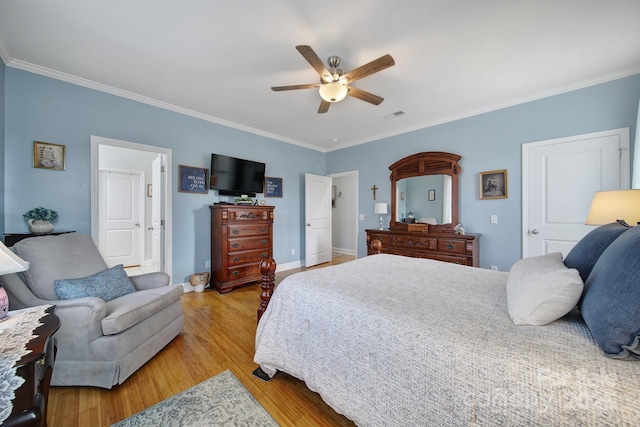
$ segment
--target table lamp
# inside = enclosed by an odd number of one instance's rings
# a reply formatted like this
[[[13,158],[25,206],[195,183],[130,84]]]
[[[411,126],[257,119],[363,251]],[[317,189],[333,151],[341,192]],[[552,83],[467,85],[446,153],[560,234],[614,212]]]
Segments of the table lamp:
[[[622,190],[600,191],[595,193],[586,222],[587,225],[599,225],[611,223],[616,221],[624,225],[630,226],[634,226],[640,223],[640,189],[633,189],[629,190]]]
[[[16,255],[1,242],[0,243],[0,276],[13,273],[25,271],[29,269],[29,263],[23,260]],[[0,321],[4,319],[7,316],[9,303],[7,293],[0,282]]]
[[[383,230],[383,219],[382,217],[388,213],[387,208],[387,203],[375,203],[374,212],[375,214],[379,214],[379,230]]]

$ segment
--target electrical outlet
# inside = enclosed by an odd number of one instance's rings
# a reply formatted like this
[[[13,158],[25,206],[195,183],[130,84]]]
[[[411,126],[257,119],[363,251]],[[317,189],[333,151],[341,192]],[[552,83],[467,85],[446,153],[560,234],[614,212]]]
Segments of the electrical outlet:
[[[295,255],[295,250],[293,247],[291,250],[291,255]]]
[[[498,216],[494,214],[490,216],[490,223],[493,224],[497,224],[498,222]]]
[[[212,261],[209,260],[205,261],[205,268],[211,268],[211,262]]]
[[[498,271],[498,267],[493,265],[489,268],[493,271]]]

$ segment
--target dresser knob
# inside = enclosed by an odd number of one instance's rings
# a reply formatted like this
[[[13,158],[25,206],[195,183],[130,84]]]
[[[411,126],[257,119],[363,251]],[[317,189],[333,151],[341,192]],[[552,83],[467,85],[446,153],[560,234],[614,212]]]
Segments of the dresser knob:
[[[268,241],[266,240],[262,240],[261,243],[263,245],[267,245]]]
[[[264,232],[263,233],[268,231],[269,230],[265,227],[264,227],[260,229],[260,232]]]
[[[235,269],[232,273],[233,276],[236,276],[240,274],[240,271],[236,270]]]
[[[240,259],[240,257],[236,256],[235,255],[232,259],[233,262],[238,262]]]
[[[233,229],[235,230],[232,230],[232,234],[236,235],[240,233],[241,232],[237,229]]]
[[[447,243],[447,249],[454,249],[455,246],[453,244],[449,243],[448,245]]]
[[[262,254],[261,252],[261,257],[264,258],[265,258],[269,255],[267,253],[263,252]]]
[[[239,243],[235,243],[233,244],[232,245],[233,248],[237,248],[241,245]]]

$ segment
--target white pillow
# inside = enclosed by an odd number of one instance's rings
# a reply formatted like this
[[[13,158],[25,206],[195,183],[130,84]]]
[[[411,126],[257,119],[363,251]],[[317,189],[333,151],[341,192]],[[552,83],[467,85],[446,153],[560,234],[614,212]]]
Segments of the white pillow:
[[[506,286],[508,311],[513,322],[517,325],[544,325],[560,318],[573,309],[577,304],[585,287],[577,269],[568,268],[564,265],[561,253],[557,252],[546,255],[527,258],[517,261],[511,268]]]

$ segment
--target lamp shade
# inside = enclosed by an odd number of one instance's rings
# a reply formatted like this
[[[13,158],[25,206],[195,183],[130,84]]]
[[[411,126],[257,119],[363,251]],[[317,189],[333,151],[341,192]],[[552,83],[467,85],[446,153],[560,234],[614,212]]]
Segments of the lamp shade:
[[[587,225],[599,225],[606,224],[620,220],[626,221],[629,225],[634,226],[640,222],[640,189],[635,189],[631,190],[623,190],[601,191],[595,193],[586,222]]]
[[[20,258],[3,244],[4,243],[0,242],[0,275],[3,275],[13,273],[20,272],[28,270],[29,266],[29,262],[25,261]]]
[[[388,213],[387,208],[387,203],[375,203],[374,212],[376,214],[384,215]]]
[[[322,99],[328,102],[338,102],[344,99],[348,93],[348,89],[342,84],[338,82],[332,82],[323,85],[320,87],[319,92]]]

